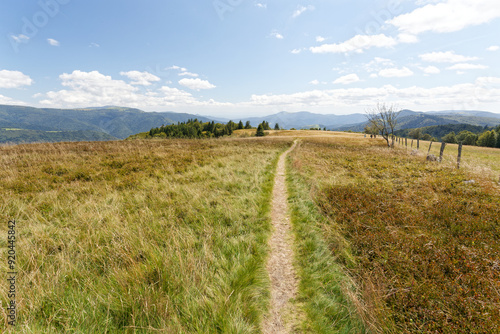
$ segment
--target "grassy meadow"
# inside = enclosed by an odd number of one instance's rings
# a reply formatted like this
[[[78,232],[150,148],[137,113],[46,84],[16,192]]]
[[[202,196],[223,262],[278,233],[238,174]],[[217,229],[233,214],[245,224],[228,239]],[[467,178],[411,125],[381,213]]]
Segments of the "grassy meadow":
[[[278,156],[292,143],[290,139],[264,139],[258,140],[229,139],[211,140],[164,140],[66,143],[5,146],[0,148],[0,204],[1,234],[7,236],[7,220],[16,218],[17,224],[17,298],[18,316],[17,331],[28,333],[146,333],[158,331],[173,333],[257,333],[268,304],[269,285],[265,264],[268,237],[270,232],[269,207],[274,171]],[[6,330],[7,281],[3,278],[0,283],[1,316],[0,331]],[[8,272],[6,258],[0,262],[0,272]],[[0,242],[1,249],[7,249],[7,238],[1,237]]]
[[[299,294],[292,303],[305,315],[297,333],[479,333],[500,332],[500,184],[500,150],[465,146],[461,169],[456,169],[456,145],[447,145],[443,163],[425,161],[428,144],[422,141],[418,155],[401,145],[389,150],[382,139],[370,139],[358,134],[317,131],[269,131],[265,138],[250,138],[256,130],[236,130],[231,138],[195,140],[179,139],[37,144],[0,147],[0,235],[7,236],[7,220],[17,219],[17,281],[18,333],[261,333],[261,323],[268,310],[270,288],[266,265],[271,227],[269,213],[275,167],[280,154],[297,138],[299,143],[286,162],[290,212],[294,235],[295,264],[299,282]],[[15,331],[7,326],[7,281],[0,280],[0,331]],[[0,272],[8,272],[6,257],[0,261]],[[0,238],[0,248],[7,250],[7,237]],[[439,156],[439,144],[434,142],[431,153]]]
[[[316,223],[314,237],[321,233],[321,241],[327,244],[333,265],[314,271],[313,263],[307,264],[304,256],[302,276],[316,279],[316,287],[328,287],[320,279],[338,272],[340,285],[328,295],[332,296],[343,290],[368,332],[391,333],[466,333],[491,333],[500,331],[500,188],[496,182],[499,176],[487,164],[492,162],[500,165],[499,150],[467,148],[464,153],[462,169],[456,170],[456,151],[449,150],[443,163],[425,162],[425,153],[414,155],[404,148],[387,149],[381,140],[372,140],[359,135],[332,135],[328,137],[304,138],[289,158],[289,181],[297,196],[291,198],[294,223],[299,234],[304,227],[301,217],[309,214],[309,224]],[[309,316],[322,317],[321,309],[330,310],[336,307],[331,298],[316,297],[327,302],[318,307],[318,302],[307,305]],[[303,284],[300,290],[306,304],[319,290]],[[347,318],[336,320],[341,329],[349,328],[342,324]],[[333,326],[323,320],[316,323],[326,325],[334,332]],[[309,199],[315,203],[313,207],[304,205]]]

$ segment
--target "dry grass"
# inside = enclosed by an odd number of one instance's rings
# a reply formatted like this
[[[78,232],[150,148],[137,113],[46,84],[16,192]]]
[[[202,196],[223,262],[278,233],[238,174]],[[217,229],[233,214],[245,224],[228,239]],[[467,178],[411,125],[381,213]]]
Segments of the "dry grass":
[[[474,170],[479,173],[488,173],[492,178],[496,177],[497,182],[500,176],[500,149],[464,145],[463,147],[461,167],[462,166],[470,170]],[[458,151],[458,144],[446,144],[443,159],[444,162],[451,166],[456,166]],[[440,153],[441,143],[433,142],[431,148],[430,153],[438,157]],[[420,152],[425,155],[429,151],[430,141],[420,141]],[[408,143],[408,149],[411,149],[411,139]],[[399,148],[406,148],[406,146],[397,144]],[[414,149],[416,146],[416,139],[414,142]]]
[[[317,206],[327,220],[323,227],[323,235],[337,263],[341,263],[355,282],[359,299],[351,297],[370,331],[399,332],[435,332],[454,333],[458,332],[481,333],[500,331],[500,246],[498,242],[500,235],[500,204],[499,187],[488,173],[478,173],[477,166],[466,165],[458,171],[451,160],[441,164],[425,162],[425,154],[413,155],[404,149],[388,150],[382,142],[358,137],[349,138],[305,138],[302,145],[293,152],[292,168],[309,188]],[[475,154],[479,162],[483,153],[468,151],[470,155]],[[464,181],[475,179],[473,185]]]
[[[61,332],[150,332],[156,330],[173,333],[258,332],[261,319],[266,310],[269,296],[265,262],[270,225],[268,215],[274,169],[277,157],[290,144],[290,140],[183,140],[40,144],[0,147],[0,206],[1,234],[6,235],[7,220],[16,218],[19,240],[17,244],[18,260],[18,330],[32,333]],[[3,306],[7,303],[6,280],[0,282],[0,298]],[[0,328],[6,329],[5,307],[1,308]],[[1,261],[0,270],[6,272],[6,261]],[[0,246],[6,249],[6,238],[1,238]]]
[[[264,138],[252,138],[249,130],[241,130],[240,137],[215,140],[164,140],[20,145],[0,147],[0,204],[1,234],[6,236],[6,222],[14,217],[18,223],[18,331],[29,333],[78,332],[258,333],[268,306],[269,284],[265,266],[270,229],[269,205],[277,157],[291,144],[293,137],[302,137],[300,145],[289,156],[287,177],[296,244],[296,263],[301,281],[296,303],[308,314],[300,330],[313,333],[442,332],[500,332],[500,200],[498,180],[499,150],[465,147],[462,169],[456,170],[455,147],[448,146],[443,164],[425,162],[426,145],[422,144],[420,153],[412,156],[407,148],[386,149],[382,140],[371,140],[358,134],[317,131],[272,131]],[[6,280],[0,282],[1,317],[0,329],[6,329]],[[0,238],[0,247],[7,248],[6,238]],[[0,270],[6,272],[6,260],[2,260]]]

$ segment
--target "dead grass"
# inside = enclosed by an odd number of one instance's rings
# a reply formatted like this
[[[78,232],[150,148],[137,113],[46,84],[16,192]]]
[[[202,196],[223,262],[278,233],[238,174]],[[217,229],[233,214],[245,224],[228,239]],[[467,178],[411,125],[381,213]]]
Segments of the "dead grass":
[[[323,234],[336,261],[342,264],[356,284],[361,303],[358,307],[365,322],[372,331],[397,332],[433,332],[454,333],[458,332],[481,333],[500,331],[500,285],[500,246],[498,242],[500,235],[500,203],[499,188],[488,173],[477,173],[476,167],[466,166],[458,171],[450,161],[441,164],[425,162],[425,154],[412,156],[404,149],[389,150],[383,147],[383,143],[358,136],[357,138],[305,138],[302,145],[293,152],[292,166],[309,186],[316,204],[328,221],[323,227]],[[480,161],[480,154],[470,152]],[[475,183],[465,183],[473,178]]]

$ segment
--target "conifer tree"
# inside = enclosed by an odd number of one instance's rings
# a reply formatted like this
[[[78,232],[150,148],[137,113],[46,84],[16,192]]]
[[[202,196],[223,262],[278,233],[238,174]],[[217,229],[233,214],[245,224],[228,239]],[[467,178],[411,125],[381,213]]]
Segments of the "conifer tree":
[[[274,129],[275,130],[280,130],[280,127],[278,123],[276,123]]]
[[[243,122],[240,120],[238,124],[237,130],[238,129],[243,129],[244,127]]]
[[[256,136],[260,137],[261,136],[265,136],[264,129],[262,123],[260,124],[259,125],[256,132]]]

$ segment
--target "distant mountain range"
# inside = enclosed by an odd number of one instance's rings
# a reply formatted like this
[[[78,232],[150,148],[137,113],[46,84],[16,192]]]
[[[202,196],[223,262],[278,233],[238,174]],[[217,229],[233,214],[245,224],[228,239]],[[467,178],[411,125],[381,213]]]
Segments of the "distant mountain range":
[[[95,108],[71,109],[54,109],[4,105],[0,105],[0,143],[43,142],[68,141],[83,141],[112,140],[123,139],[136,133],[148,131],[152,128],[163,125],[186,121],[191,118],[196,118],[204,122],[213,120],[221,122],[226,122],[230,120],[184,113],[166,112],[145,112],[138,109],[110,106]],[[304,111],[295,113],[283,112],[262,117],[240,118],[242,122],[250,121],[252,126],[256,126],[263,121],[267,121],[272,128],[277,122],[281,128],[290,129],[326,128],[330,130],[341,130],[363,131],[366,121],[365,115],[360,113],[348,115],[317,114]],[[398,129],[414,128],[428,126],[451,124],[467,124],[479,126],[495,126],[500,124],[500,114],[482,111],[449,111],[417,112],[409,110],[403,110],[398,119]],[[239,122],[239,118],[233,118],[233,122]]]
[[[138,109],[116,107],[112,106],[99,108],[71,109],[47,109],[19,106],[0,105],[0,142],[6,143],[72,141],[86,140],[90,141],[123,139],[139,132],[149,131],[153,127],[185,121],[192,117],[204,121],[211,121],[212,119],[197,115],[169,112],[145,112]]]
[[[409,110],[402,110],[398,118],[396,130],[442,125],[453,124],[466,124],[478,126],[495,126],[500,124],[500,114],[482,111],[443,111],[417,112]],[[346,131],[350,130],[359,132],[363,130],[367,123],[366,119],[365,121],[344,126],[327,128],[334,130]]]
[[[252,126],[258,126],[258,124],[265,120],[269,123],[272,128],[277,122],[281,128],[288,129],[294,128],[297,129],[322,128],[333,129],[355,123],[366,122],[366,115],[358,113],[347,115],[317,114],[304,111],[293,113],[283,111],[279,113],[267,116],[246,118],[242,119],[243,122],[250,121]]]

